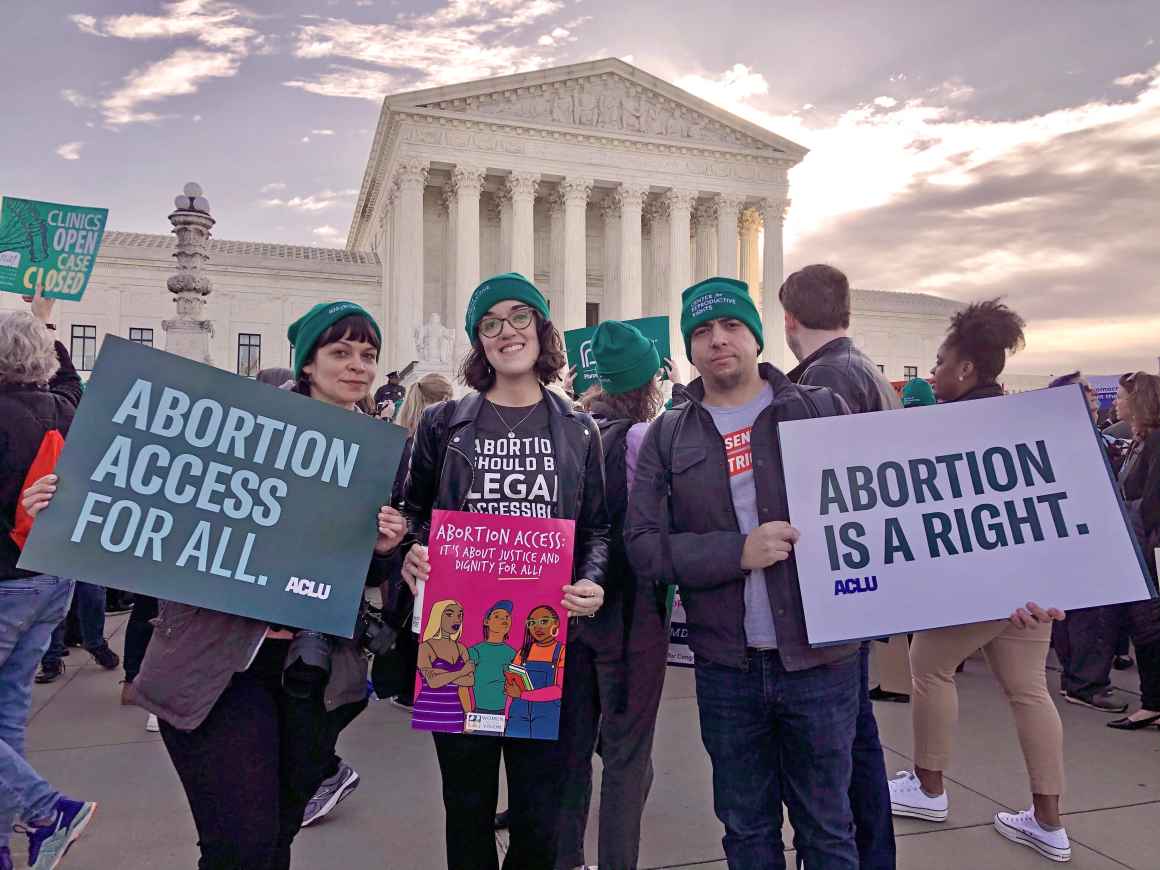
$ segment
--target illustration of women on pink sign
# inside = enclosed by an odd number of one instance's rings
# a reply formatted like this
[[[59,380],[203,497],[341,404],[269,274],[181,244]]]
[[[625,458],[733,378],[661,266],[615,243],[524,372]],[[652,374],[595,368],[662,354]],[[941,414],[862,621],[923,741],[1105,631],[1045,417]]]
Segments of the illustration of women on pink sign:
[[[505,694],[511,699],[505,736],[553,740],[558,738],[561,702],[565,663],[565,645],[557,639],[560,631],[560,620],[556,610],[546,605],[539,605],[531,611],[526,621],[523,645],[508,670],[508,678],[505,684]]]
[[[464,609],[461,603],[452,599],[438,601],[432,606],[418,652],[419,691],[414,702],[412,726],[425,730],[453,733],[463,733],[465,724],[465,715],[472,707],[470,688],[474,683],[475,664],[470,660],[467,648],[459,640],[463,629]]]

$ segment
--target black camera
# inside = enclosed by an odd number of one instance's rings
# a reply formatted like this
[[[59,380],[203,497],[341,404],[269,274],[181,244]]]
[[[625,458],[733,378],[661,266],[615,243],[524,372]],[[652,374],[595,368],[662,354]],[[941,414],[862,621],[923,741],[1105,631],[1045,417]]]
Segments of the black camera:
[[[354,636],[355,641],[362,650],[369,654],[377,656],[385,655],[395,648],[399,629],[390,625],[364,605],[360,610]]]

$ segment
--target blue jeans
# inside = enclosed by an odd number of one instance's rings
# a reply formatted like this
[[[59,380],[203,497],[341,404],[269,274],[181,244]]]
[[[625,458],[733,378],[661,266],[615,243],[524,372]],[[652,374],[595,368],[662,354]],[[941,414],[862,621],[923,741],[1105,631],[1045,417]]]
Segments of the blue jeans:
[[[49,815],[60,794],[40,776],[24,759],[25,732],[31,703],[31,690],[37,666],[49,644],[52,631],[67,615],[74,581],[47,575],[37,575],[26,578],[0,580],[0,847],[7,846],[13,821],[41,819]]]
[[[860,667],[857,655],[829,665],[787,673],[776,650],[751,652],[746,671],[698,660],[694,666],[702,738],[713,765],[714,811],[725,827],[723,845],[730,870],[785,869],[781,832],[783,800],[789,810],[799,856],[809,870],[857,870],[859,863],[849,796],[856,725],[859,712]]]
[[[105,619],[106,595],[105,587],[76,580],[74,593],[77,619],[84,648],[90,652],[101,649],[108,643],[104,637]],[[53,632],[49,647],[42,659],[44,664],[56,664],[60,662],[66,650],[65,640],[66,622],[63,618]]]
[[[860,657],[860,679],[859,710],[853,752],[853,769],[849,795],[855,822],[856,838],[860,861],[860,870],[893,870],[896,866],[896,853],[886,769],[872,702],[868,696],[869,682],[869,643],[862,643]]]

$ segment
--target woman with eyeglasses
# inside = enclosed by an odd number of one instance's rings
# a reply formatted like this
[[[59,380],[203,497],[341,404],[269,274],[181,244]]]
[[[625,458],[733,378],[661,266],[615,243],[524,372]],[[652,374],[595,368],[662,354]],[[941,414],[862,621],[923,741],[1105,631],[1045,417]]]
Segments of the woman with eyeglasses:
[[[565,364],[561,335],[551,321],[547,300],[525,276],[509,273],[488,279],[476,288],[467,307],[465,328],[472,345],[459,374],[472,393],[426,410],[416,432],[403,508],[410,530],[402,578],[414,589],[430,575],[427,544],[432,509],[443,509],[513,516],[571,519],[576,523],[572,582],[562,587],[559,604],[570,617],[591,617],[601,607],[610,531],[604,504],[603,457],[598,429],[592,420],[545,386],[557,380]],[[458,870],[497,870],[499,864],[493,826],[498,796],[501,755],[507,775],[511,842],[503,864],[507,870],[554,870],[557,846],[559,777],[564,757],[558,740],[437,733],[433,736],[441,772],[446,819],[448,867]],[[568,717],[568,694],[564,688],[560,716]]]

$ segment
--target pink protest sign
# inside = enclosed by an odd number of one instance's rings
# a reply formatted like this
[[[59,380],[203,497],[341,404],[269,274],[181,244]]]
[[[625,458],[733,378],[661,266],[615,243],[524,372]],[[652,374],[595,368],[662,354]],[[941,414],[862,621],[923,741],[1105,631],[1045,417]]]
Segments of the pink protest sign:
[[[422,590],[419,647],[412,726],[420,730],[553,740],[558,737],[566,649],[567,615],[560,604],[563,586],[571,582],[575,522],[570,520],[517,518],[486,514],[438,510],[433,512],[428,544],[431,573]]]

